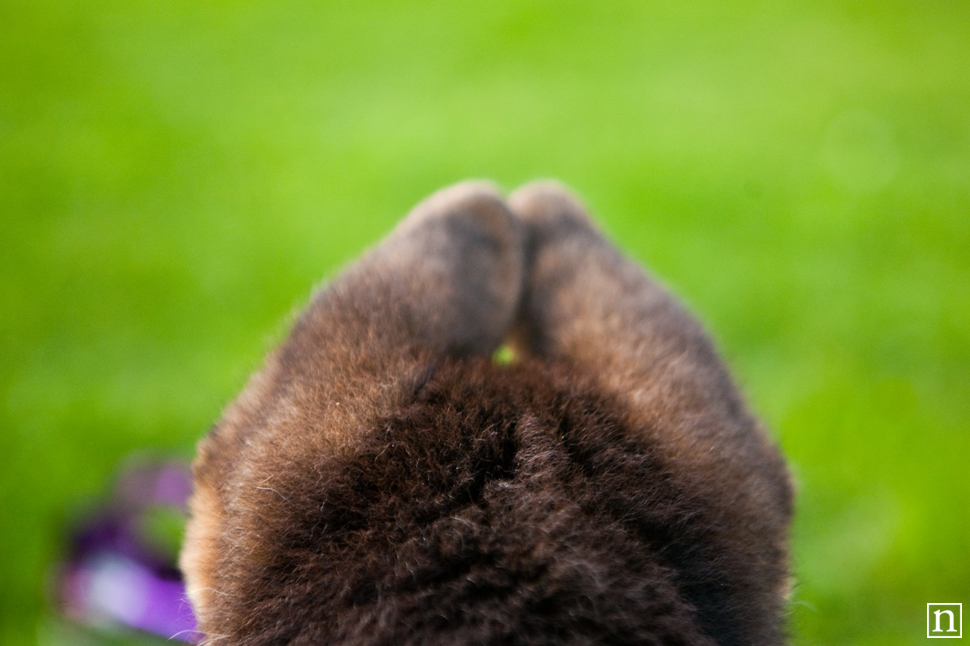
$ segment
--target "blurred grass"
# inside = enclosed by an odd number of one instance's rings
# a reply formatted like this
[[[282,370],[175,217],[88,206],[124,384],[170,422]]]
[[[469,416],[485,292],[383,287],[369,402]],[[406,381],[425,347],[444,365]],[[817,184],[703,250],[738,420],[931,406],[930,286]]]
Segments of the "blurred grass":
[[[186,456],[316,284],[378,239],[418,200],[443,185],[468,177],[492,177],[508,188],[538,176],[558,176],[581,192],[619,243],[671,285],[710,326],[741,382],[789,455],[800,486],[794,548],[798,583],[790,616],[794,644],[901,644],[923,639],[926,602],[970,602],[970,73],[970,5],[950,0],[931,2],[502,2],[349,4],[7,1],[0,5],[0,549],[0,644],[57,643],[74,639],[45,616],[45,578],[62,545],[62,527],[75,508],[105,490],[117,461],[132,450],[151,446]]]

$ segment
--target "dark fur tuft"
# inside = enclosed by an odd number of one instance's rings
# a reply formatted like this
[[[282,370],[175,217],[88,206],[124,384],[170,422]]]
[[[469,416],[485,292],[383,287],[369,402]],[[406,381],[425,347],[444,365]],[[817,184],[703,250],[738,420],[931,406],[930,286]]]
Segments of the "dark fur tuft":
[[[258,581],[242,603],[226,604],[226,624],[247,625],[239,644],[319,643],[374,644],[494,643],[509,644],[712,644],[696,627],[718,613],[701,597],[696,608],[678,592],[689,580],[721,585],[714,565],[731,554],[714,548],[701,553],[690,547],[712,532],[705,501],[691,495],[652,443],[626,431],[610,410],[616,406],[586,394],[562,367],[534,363],[504,368],[483,359],[446,360],[407,406],[377,421],[347,456],[308,455],[296,471],[293,464],[262,464],[268,473],[283,474],[260,503],[279,509],[260,539],[275,546],[273,557],[236,574],[241,581]],[[319,474],[319,487],[306,487],[307,473]]]

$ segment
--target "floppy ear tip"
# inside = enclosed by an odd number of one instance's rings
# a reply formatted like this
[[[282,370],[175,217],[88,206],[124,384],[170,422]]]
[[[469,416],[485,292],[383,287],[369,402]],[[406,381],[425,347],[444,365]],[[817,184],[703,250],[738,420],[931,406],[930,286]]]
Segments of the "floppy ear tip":
[[[592,228],[596,228],[587,208],[579,197],[569,188],[557,180],[543,179],[528,183],[515,190],[508,198],[509,207],[521,220],[530,225],[551,225],[561,222],[568,222],[585,225]]]
[[[515,218],[506,205],[501,187],[489,180],[467,180],[439,190],[416,205],[397,228],[398,232],[410,229],[430,219],[442,217],[450,213],[467,211],[475,213],[478,219],[487,224],[494,234],[501,234],[516,226]]]

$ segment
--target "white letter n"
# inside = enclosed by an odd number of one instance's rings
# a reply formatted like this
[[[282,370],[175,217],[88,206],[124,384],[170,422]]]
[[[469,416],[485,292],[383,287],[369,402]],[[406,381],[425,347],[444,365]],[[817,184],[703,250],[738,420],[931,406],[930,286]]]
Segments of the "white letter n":
[[[955,620],[953,611],[949,610],[936,610],[934,613],[936,617],[936,627],[932,632],[942,632],[940,625],[940,620],[941,614],[947,614],[949,617],[949,629],[945,632],[959,632],[954,626]]]

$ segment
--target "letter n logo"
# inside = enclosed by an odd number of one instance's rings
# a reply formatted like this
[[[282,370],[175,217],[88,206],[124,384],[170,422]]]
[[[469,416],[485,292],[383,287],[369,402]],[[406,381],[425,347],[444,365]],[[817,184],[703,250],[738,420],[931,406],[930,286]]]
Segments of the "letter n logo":
[[[927,603],[927,638],[962,638],[962,603]]]

